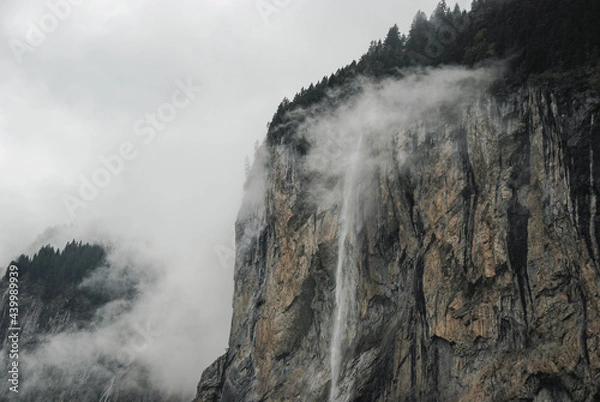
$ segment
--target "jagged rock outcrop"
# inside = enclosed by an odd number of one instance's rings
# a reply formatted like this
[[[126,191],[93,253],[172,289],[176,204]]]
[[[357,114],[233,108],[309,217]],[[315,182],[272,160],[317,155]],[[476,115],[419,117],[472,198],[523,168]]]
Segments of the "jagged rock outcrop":
[[[600,95],[589,90],[538,83],[514,88],[500,96],[483,90],[465,102],[447,103],[395,130],[384,142],[365,139],[368,156],[377,162],[364,169],[356,196],[358,225],[348,244],[355,256],[354,277],[355,317],[347,320],[340,381],[349,401],[600,401],[600,197]],[[234,309],[228,352],[205,372],[198,387],[197,402],[324,401],[329,399],[331,329],[334,321],[337,253],[343,179],[338,172],[313,172],[309,153],[290,145],[264,148],[265,179],[253,178],[237,224]],[[338,196],[314,197],[314,182],[324,183],[325,193]]]

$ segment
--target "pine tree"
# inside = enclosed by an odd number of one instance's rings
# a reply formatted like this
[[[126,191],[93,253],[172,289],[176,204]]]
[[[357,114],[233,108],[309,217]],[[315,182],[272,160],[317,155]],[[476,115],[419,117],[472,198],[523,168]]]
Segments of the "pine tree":
[[[403,47],[403,43],[402,43],[399,29],[397,25],[390,28],[386,37],[383,43],[384,49],[389,50],[398,51]]]

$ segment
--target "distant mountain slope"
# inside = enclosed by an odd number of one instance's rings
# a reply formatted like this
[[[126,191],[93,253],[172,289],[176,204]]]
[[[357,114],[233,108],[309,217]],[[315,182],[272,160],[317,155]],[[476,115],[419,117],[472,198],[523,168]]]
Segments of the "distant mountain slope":
[[[119,350],[122,345],[113,341],[122,335],[125,340],[141,335],[126,327],[116,329],[111,326],[130,309],[137,292],[137,279],[124,275],[118,280],[119,286],[105,286],[116,267],[111,267],[107,259],[107,249],[100,245],[91,245],[72,241],[61,250],[48,246],[43,247],[33,256],[21,256],[13,262],[0,282],[0,368],[6,373],[15,360],[19,365],[19,394],[11,393],[6,386],[0,390],[0,400],[14,400],[32,402],[51,401],[78,402],[141,401],[147,402],[177,401],[181,398],[167,397],[151,385],[146,369],[126,353],[128,349]],[[12,349],[14,320],[18,323],[18,358],[8,351]],[[17,296],[18,311],[11,310],[11,296]],[[113,330],[110,337],[104,334]]]

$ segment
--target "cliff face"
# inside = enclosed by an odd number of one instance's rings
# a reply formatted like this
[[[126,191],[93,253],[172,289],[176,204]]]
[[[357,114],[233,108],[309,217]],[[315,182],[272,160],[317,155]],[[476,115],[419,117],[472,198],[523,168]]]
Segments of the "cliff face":
[[[389,121],[384,132],[376,125],[351,138],[352,147],[338,147],[345,155],[358,154],[340,169],[315,169],[315,160],[326,164],[343,156],[327,155],[325,161],[314,158],[319,139],[303,135],[304,146],[268,146],[257,165],[266,166],[266,173],[250,180],[248,192],[237,223],[234,308],[228,352],[205,371],[199,384],[196,402],[282,401],[600,401],[600,199],[600,96],[587,90],[568,90],[555,85],[530,84],[500,96],[481,89],[459,102],[449,98],[402,121]]]

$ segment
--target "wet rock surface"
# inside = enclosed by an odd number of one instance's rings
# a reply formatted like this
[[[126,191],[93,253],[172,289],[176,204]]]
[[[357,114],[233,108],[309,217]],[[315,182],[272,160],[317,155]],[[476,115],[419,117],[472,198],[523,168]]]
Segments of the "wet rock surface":
[[[459,108],[443,108],[396,130],[386,144],[372,143],[369,151],[378,162],[366,171],[358,199],[359,226],[351,244],[356,256],[355,278],[356,320],[348,321],[341,376],[348,381],[349,401],[600,401],[600,221],[599,209],[600,171],[600,96],[587,91],[568,91],[555,86],[528,85],[501,97],[481,94]],[[267,167],[267,175],[252,180],[237,225],[234,308],[228,352],[203,373],[196,402],[284,401],[326,401],[330,393],[329,348],[333,318],[340,205],[335,196],[315,202],[308,189],[315,180],[331,183],[332,194],[340,190],[341,177],[314,177],[303,155],[292,148],[271,146],[259,163]]]

